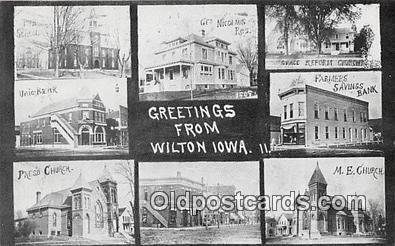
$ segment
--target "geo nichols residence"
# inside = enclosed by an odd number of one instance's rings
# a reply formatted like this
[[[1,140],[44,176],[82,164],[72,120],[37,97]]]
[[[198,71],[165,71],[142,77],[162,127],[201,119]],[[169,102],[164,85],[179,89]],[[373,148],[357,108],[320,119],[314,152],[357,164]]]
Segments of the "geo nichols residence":
[[[366,212],[355,208],[352,209],[346,206],[343,210],[336,210],[331,207],[327,210],[321,210],[318,208],[314,210],[308,210],[304,211],[296,209],[293,213],[284,213],[279,216],[277,220],[271,217],[266,219],[266,235],[269,237],[295,235],[305,237],[316,238],[322,235],[339,235],[366,234],[373,231],[372,220]],[[308,189],[306,189],[304,195],[308,196],[312,205],[317,204],[318,199],[322,196],[327,195],[327,183],[317,162],[317,165],[312,175],[308,184]]]
[[[150,205],[150,200],[153,193],[157,191],[161,191],[167,194],[170,200],[170,192],[174,191],[175,197],[186,194],[184,192],[189,191],[191,196],[194,195],[202,195],[206,197],[210,195],[217,195],[221,197],[224,195],[235,195],[236,187],[232,185],[221,185],[219,184],[211,186],[205,185],[202,178],[201,182],[195,181],[181,176],[181,172],[177,172],[177,176],[173,177],[154,179],[156,178],[140,179],[140,203],[141,225],[143,227],[191,227],[195,226],[224,224],[245,223],[247,220],[246,216],[240,212],[234,211],[230,212],[219,209],[218,211],[209,211],[207,208],[202,211],[196,211],[196,215],[193,215],[190,210],[171,210],[169,205],[166,209],[160,211],[154,210]],[[161,201],[157,200],[157,204],[161,204]],[[156,199],[160,198],[159,195]]]
[[[229,49],[230,43],[217,37],[206,37],[204,29],[201,36],[192,33],[187,36],[164,42],[161,49],[155,53],[156,63],[145,68],[145,73],[146,79],[144,88],[144,92],[178,91],[229,88],[237,86],[236,73],[236,53]]]
[[[37,192],[37,196],[36,203],[31,207],[27,209],[28,217],[35,225],[32,235],[55,236],[81,236],[85,237],[95,235],[101,235],[114,236],[114,233],[119,231],[120,227],[118,204],[117,183],[105,166],[102,173],[98,179],[90,182],[86,182],[81,173],[72,187],[47,194],[44,198],[41,198],[41,192]]]
[[[98,93],[93,96],[78,96],[59,101],[48,105],[42,108],[36,113],[31,116],[29,121],[21,122],[20,126],[21,142],[21,146],[30,146],[34,145],[45,146],[58,146],[67,145],[72,147],[100,145],[106,145],[106,110]],[[78,95],[89,95],[89,93],[82,93],[83,89]]]
[[[283,111],[281,117],[281,144],[286,145],[323,146],[364,143],[371,141],[370,129],[368,123],[369,118],[368,111],[369,102],[364,101],[322,89],[307,85],[299,78],[296,78],[288,88],[278,93],[281,103]]]

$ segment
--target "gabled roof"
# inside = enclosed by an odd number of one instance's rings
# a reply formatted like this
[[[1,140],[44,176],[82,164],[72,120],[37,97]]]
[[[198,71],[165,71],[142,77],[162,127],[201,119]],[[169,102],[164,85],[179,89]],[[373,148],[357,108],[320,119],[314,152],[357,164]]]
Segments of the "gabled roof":
[[[70,207],[71,205],[71,194],[70,189],[65,189],[60,191],[54,192],[48,194],[31,207],[26,210],[28,211],[40,208],[49,207],[55,207],[59,208],[66,207]]]
[[[318,161],[317,164],[312,176],[311,177],[311,178],[308,184],[310,187],[310,185],[315,183],[319,183],[327,185],[327,183],[319,167]]]

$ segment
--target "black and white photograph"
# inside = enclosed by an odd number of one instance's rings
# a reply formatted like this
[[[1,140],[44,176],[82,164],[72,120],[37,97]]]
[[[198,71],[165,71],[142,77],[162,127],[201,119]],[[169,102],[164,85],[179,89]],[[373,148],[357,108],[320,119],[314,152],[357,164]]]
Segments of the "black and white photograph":
[[[16,154],[18,158],[25,159],[60,156],[117,155],[126,155],[128,151],[128,121],[127,98],[127,87],[125,78],[115,78],[111,79],[45,80],[22,80],[15,83],[15,137]]]
[[[265,196],[269,199],[265,215],[265,232],[267,244],[361,244],[371,243],[376,244],[384,243],[386,235],[385,186],[384,158],[377,157],[375,158],[353,158],[275,159],[267,160],[265,164]]]
[[[332,156],[347,155],[379,155],[383,152],[384,146],[383,142],[382,105],[381,72],[371,71],[360,71],[356,72],[340,72],[270,73],[270,112],[272,121],[271,128],[271,143],[272,155],[278,157],[291,153],[293,155],[328,155]]]
[[[107,160],[105,161],[75,161],[53,162],[22,162],[14,163],[14,197],[15,241],[17,245],[102,245],[106,244],[117,245],[134,244],[134,224],[133,209],[136,209],[134,202],[134,171],[133,161],[123,160]]]
[[[125,6],[19,6],[15,8],[14,23],[15,55],[15,80],[37,80],[62,78],[67,79],[89,78],[94,79],[99,78],[130,77],[131,72],[130,59],[130,27],[129,8]]]
[[[351,68],[374,69],[381,68],[381,60],[379,4],[328,3],[320,5],[311,4],[305,5],[298,5],[286,4],[265,6],[265,32],[266,44],[265,49],[266,69],[274,70],[281,69],[295,69],[340,68],[347,69]]]
[[[176,244],[180,245],[191,244],[261,244],[260,217],[259,212],[255,209],[259,192],[259,162],[244,162],[214,163],[207,162],[185,163],[173,163],[146,163],[140,164],[139,173],[140,223],[142,244]],[[235,201],[239,197],[239,204]]]
[[[256,98],[257,70],[258,59],[257,48],[257,11],[255,5],[184,5],[166,6],[138,6],[139,78],[140,100],[198,100],[221,99],[237,99]]]

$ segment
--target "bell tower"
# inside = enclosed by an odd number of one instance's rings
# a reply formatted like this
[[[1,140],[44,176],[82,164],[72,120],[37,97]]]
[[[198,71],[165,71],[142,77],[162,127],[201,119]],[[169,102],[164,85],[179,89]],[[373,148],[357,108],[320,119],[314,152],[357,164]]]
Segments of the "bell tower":
[[[91,225],[92,223],[90,211],[91,201],[91,195],[92,189],[91,189],[81,173],[80,174],[70,191],[72,194],[72,232],[73,236],[84,236],[88,235],[91,231]]]
[[[117,183],[106,166],[105,166],[102,173],[101,177],[99,178],[99,182],[105,194],[106,198],[108,225],[109,235],[113,237],[114,233],[119,231],[119,227],[118,200]]]

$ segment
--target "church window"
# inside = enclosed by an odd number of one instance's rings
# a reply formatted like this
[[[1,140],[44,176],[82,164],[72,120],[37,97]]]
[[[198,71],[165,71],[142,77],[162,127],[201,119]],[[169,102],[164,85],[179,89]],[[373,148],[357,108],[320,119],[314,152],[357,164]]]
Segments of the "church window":
[[[56,227],[57,225],[57,216],[55,212],[53,215],[53,227]]]
[[[96,227],[100,227],[102,228],[104,226],[103,221],[103,208],[100,202],[101,201],[97,201],[95,207],[96,224]]]

